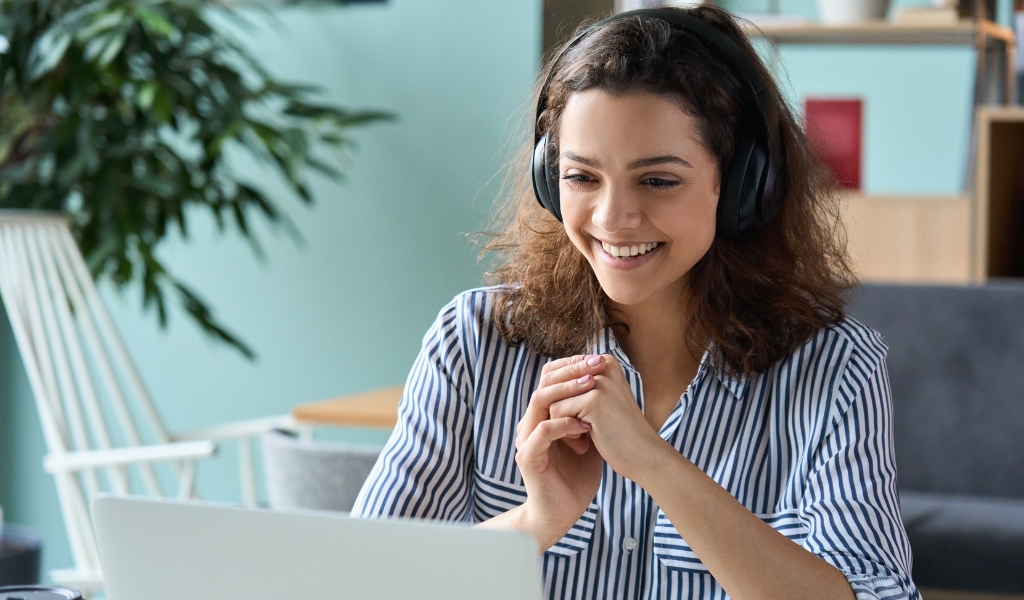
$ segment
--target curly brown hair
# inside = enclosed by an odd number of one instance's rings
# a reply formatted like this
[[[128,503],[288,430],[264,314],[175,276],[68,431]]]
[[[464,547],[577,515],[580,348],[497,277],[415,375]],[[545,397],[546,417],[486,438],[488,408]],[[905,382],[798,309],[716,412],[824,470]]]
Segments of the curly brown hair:
[[[688,344],[695,358],[706,349],[715,349],[715,366],[731,374],[762,371],[794,351],[821,328],[843,321],[848,294],[858,284],[849,266],[839,198],[833,177],[813,155],[804,131],[733,16],[718,7],[700,6],[682,11],[707,22],[736,41],[762,75],[777,106],[785,160],[786,196],[782,209],[772,222],[739,241],[718,234],[706,255],[688,272],[689,311]],[[638,90],[668,95],[697,120],[700,140],[723,168],[731,159],[735,134],[749,93],[740,79],[697,40],[658,18],[636,17],[614,20],[589,33],[558,60],[547,90],[547,106],[538,119],[540,132],[550,132],[555,145],[561,113],[571,93],[594,89],[615,93]],[[502,262],[487,277],[500,287],[493,319],[507,343],[527,343],[537,352],[551,357],[582,353],[593,335],[605,326],[628,334],[628,325],[608,309],[606,296],[588,262],[570,241],[560,222],[538,205],[530,185],[527,166],[532,148],[527,148],[511,166],[506,202],[497,217],[506,226],[483,249],[498,252]],[[560,51],[555,50],[542,73],[547,74]]]

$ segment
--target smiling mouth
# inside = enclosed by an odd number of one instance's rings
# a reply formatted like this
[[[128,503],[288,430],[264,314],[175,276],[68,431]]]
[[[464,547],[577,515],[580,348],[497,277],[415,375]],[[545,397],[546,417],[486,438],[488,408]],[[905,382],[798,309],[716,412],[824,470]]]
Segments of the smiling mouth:
[[[601,241],[601,247],[606,254],[620,260],[629,260],[648,253],[660,247],[663,243],[657,242],[638,244],[627,246],[615,246]]]

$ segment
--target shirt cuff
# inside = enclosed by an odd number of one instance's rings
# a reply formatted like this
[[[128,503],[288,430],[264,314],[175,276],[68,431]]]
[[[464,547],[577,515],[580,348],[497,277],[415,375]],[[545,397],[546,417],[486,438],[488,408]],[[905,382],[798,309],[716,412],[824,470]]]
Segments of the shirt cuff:
[[[896,578],[889,576],[856,576],[846,575],[849,582],[858,600],[921,600],[921,596],[914,585],[904,586]]]

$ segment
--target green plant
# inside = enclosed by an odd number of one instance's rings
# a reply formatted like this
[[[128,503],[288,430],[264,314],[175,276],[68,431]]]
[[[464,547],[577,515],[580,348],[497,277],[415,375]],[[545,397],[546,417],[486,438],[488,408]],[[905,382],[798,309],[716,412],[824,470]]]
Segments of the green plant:
[[[0,208],[26,208],[65,211],[73,217],[73,233],[95,278],[107,277],[119,290],[139,281],[145,307],[155,306],[161,327],[167,324],[167,295],[174,295],[205,332],[253,358],[253,350],[216,320],[204,299],[166,269],[155,251],[174,229],[187,238],[189,216],[195,209],[209,209],[222,230],[233,225],[261,257],[260,247],[249,224],[253,214],[261,215],[273,226],[296,232],[279,208],[264,192],[232,173],[226,153],[231,146],[242,148],[269,164],[305,203],[313,202],[305,176],[309,168],[336,179],[342,175],[335,166],[317,157],[318,146],[351,147],[348,128],[392,117],[381,111],[351,111],[310,101],[314,87],[284,84],[268,74],[242,46],[211,24],[207,5],[191,0],[0,0]]]

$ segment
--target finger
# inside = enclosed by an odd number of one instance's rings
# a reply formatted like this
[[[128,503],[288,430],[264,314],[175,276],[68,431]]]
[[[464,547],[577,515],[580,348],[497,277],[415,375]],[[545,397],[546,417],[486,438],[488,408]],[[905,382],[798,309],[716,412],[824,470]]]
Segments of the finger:
[[[516,461],[523,468],[540,468],[547,463],[546,455],[553,442],[564,438],[570,434],[581,434],[589,431],[589,425],[570,417],[560,419],[544,421],[535,428],[530,436],[526,438],[517,452]]]
[[[605,365],[613,365],[620,368],[614,369],[605,369],[601,372],[604,375],[617,378],[625,382],[625,374],[621,363],[615,356],[608,354],[602,354],[601,356]]]
[[[585,421],[592,425],[593,409],[591,403],[594,397],[590,390],[585,393],[553,403],[549,408],[549,418],[554,419],[569,417],[580,419]]]
[[[522,447],[517,450],[516,461],[522,465],[521,461],[527,461],[527,466],[536,466],[546,463],[546,454],[554,442],[562,439],[571,434],[580,434],[588,432],[590,426],[576,419],[568,417],[560,419],[545,421],[536,427],[531,435],[524,440]]]
[[[527,436],[538,423],[548,418],[547,407],[554,402],[587,391],[592,385],[587,376],[593,377],[602,372],[608,362],[600,355],[579,355],[550,362],[548,365],[558,365],[548,372],[543,373],[537,389],[533,393],[524,418],[517,426],[517,435]]]
[[[601,372],[608,363],[601,355],[577,355],[566,359],[561,359],[547,363],[543,369],[538,388],[542,388],[552,385],[576,379],[586,374],[596,374]]]
[[[565,357],[545,363],[542,368],[542,375],[555,371],[569,365],[586,359],[588,355],[572,355],[574,356]]]
[[[564,437],[561,441],[572,449],[576,454],[581,455],[585,454],[589,450],[590,444],[590,438],[586,435],[574,438],[570,436]]]
[[[536,426],[549,418],[548,408],[554,403],[585,393],[592,389],[597,384],[594,376],[588,374],[577,379],[535,390],[530,400],[525,414],[517,425],[517,445],[520,440],[529,437]]]

